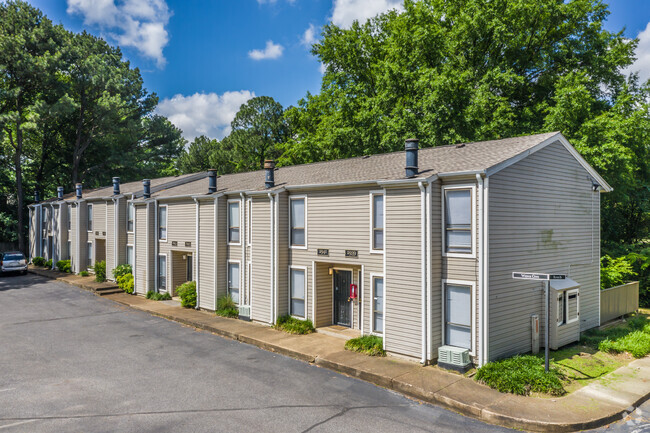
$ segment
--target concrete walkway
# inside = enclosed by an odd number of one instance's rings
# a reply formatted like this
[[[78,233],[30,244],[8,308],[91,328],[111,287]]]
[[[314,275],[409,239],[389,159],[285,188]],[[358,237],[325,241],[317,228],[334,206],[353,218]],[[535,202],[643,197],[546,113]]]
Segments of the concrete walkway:
[[[123,293],[122,289],[119,289],[116,283],[108,281],[102,283],[96,282],[93,275],[83,277],[78,275],[60,272],[40,267],[29,265],[28,270],[32,273],[52,279],[70,284],[93,292],[101,296],[116,293]]]
[[[371,357],[345,350],[343,339],[317,333],[306,335],[291,335],[260,324],[218,317],[212,313],[183,308],[123,293],[106,295],[109,299],[142,311],[245,343],[355,377],[427,402],[439,405],[460,413],[489,423],[531,431],[557,432],[583,430],[598,427],[620,419],[632,411],[650,395],[650,357],[640,359],[573,393],[559,398],[534,398],[501,393],[463,376],[445,371],[434,366],[423,367],[419,364],[390,357],[382,358]],[[74,281],[61,280],[76,285]]]

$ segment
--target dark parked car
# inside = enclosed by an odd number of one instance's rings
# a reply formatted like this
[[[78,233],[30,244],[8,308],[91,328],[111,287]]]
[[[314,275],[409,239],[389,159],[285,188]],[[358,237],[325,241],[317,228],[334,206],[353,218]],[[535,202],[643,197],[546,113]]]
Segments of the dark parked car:
[[[22,252],[15,251],[11,252],[0,253],[0,273],[19,272],[25,275],[27,272],[27,260]]]

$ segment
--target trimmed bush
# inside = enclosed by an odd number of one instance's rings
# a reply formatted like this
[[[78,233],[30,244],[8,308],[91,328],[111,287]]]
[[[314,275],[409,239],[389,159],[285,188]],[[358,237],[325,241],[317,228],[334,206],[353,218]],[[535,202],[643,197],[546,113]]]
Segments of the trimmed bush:
[[[132,266],[128,264],[123,264],[118,266],[112,270],[112,274],[115,280],[119,277],[128,274],[132,274]]]
[[[196,306],[197,295],[196,292],[196,282],[192,281],[184,283],[176,288],[176,293],[181,299],[181,305],[186,308],[195,308]]]
[[[278,318],[275,328],[291,334],[307,334],[311,333],[315,331],[313,324],[311,320],[301,320],[293,317],[289,315],[285,315]]]
[[[125,292],[131,294],[134,292],[134,278],[132,274],[128,273],[116,278],[116,280],[119,288]]]
[[[105,282],[106,280],[106,262],[104,261],[99,261],[94,264],[94,266],[95,278],[96,282]]]
[[[85,277],[89,276],[89,272],[85,270],[79,273],[80,276]]]
[[[62,272],[70,273],[71,271],[71,261],[69,260],[59,260],[56,264],[57,269]]]
[[[216,314],[223,317],[236,318],[239,316],[239,310],[237,306],[230,295],[226,295],[221,297],[217,299],[217,307]]]
[[[564,376],[557,368],[550,368],[548,374],[544,368],[544,358],[532,355],[523,355],[488,363],[476,371],[475,380],[501,392],[511,393],[521,395],[528,395],[532,392],[543,393],[558,396],[566,394],[562,383]]]
[[[349,340],[345,344],[345,349],[348,350],[363,353],[370,356],[384,356],[387,354],[383,349],[383,341],[382,337],[371,335],[365,335],[360,337]]]
[[[161,293],[153,291],[150,291],[146,293],[146,298],[158,301],[171,300],[171,296],[167,292]]]
[[[52,259],[50,259],[46,261],[44,265],[46,268],[50,268],[51,270],[53,263]]]
[[[45,259],[42,257],[38,256],[32,258],[32,263],[34,266],[38,266],[41,267],[45,265]]]

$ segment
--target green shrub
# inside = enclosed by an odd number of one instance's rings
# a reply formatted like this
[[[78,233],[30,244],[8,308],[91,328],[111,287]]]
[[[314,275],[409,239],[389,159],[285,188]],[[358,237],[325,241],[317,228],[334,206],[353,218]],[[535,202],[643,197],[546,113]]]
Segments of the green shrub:
[[[38,266],[41,267],[45,265],[45,259],[42,257],[38,256],[32,258],[32,263],[34,266]]]
[[[237,318],[239,315],[239,311],[238,307],[235,303],[230,295],[226,295],[221,297],[217,299],[217,309],[215,313],[220,316],[224,317]]]
[[[94,264],[94,266],[95,278],[96,282],[105,282],[106,280],[106,262],[104,261],[99,261]]]
[[[601,280],[601,290],[618,286],[624,284],[637,274],[634,270],[631,263],[626,256],[615,258],[613,258],[608,255],[601,256],[601,266],[600,270]]]
[[[181,305],[186,308],[195,308],[196,306],[197,295],[196,292],[196,282],[190,281],[191,282],[186,282],[176,288],[176,293],[181,299]]]
[[[303,320],[295,318],[289,315],[285,315],[278,318],[275,328],[291,334],[307,334],[311,333],[315,331],[313,324],[311,320]]]
[[[384,356],[387,354],[383,349],[383,341],[382,337],[371,335],[365,335],[360,337],[349,340],[345,344],[345,349],[347,350],[354,351],[366,354],[370,356]]]
[[[153,291],[149,291],[146,295],[146,298],[158,301],[170,300],[172,299],[170,294],[166,292],[161,293]]]
[[[62,272],[70,273],[71,271],[71,261],[69,260],[58,260],[56,264],[57,269]]]
[[[89,276],[89,272],[85,270],[79,273],[80,276],[85,277]]]
[[[550,368],[548,373],[544,371],[544,359],[533,355],[523,355],[489,363],[478,369],[474,379],[499,391],[521,395],[528,395],[532,392],[544,393],[556,396],[563,395],[565,391],[562,384],[563,375],[557,368]]]
[[[129,273],[118,277],[117,278],[116,280],[119,288],[125,292],[131,294],[134,292],[134,279],[133,274]]]
[[[637,330],[615,340],[606,339],[600,342],[598,346],[600,351],[618,353],[628,352],[636,358],[641,358],[650,353],[650,334],[641,330]]]
[[[50,259],[46,261],[44,265],[46,268],[50,268],[51,270],[53,263],[52,259]]]
[[[128,274],[132,274],[132,266],[128,264],[123,264],[118,266],[112,270],[112,275],[117,282],[117,278],[124,275]]]

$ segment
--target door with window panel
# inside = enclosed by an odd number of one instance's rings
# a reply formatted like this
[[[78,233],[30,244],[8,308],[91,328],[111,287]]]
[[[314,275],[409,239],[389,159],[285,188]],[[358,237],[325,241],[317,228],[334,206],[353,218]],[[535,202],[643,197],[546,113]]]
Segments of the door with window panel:
[[[459,347],[471,350],[471,287],[467,286],[448,284],[445,290],[445,344],[451,346]]]

